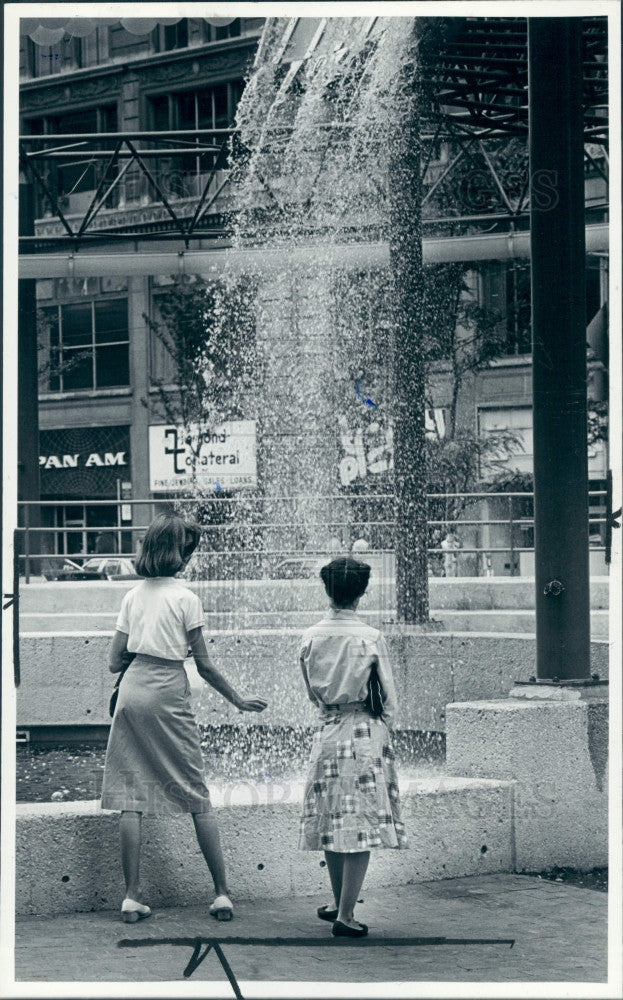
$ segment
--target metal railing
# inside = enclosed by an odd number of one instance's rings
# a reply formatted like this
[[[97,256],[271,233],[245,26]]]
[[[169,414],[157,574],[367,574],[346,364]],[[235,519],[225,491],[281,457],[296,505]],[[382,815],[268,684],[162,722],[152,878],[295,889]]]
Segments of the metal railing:
[[[393,572],[394,546],[394,496],[389,494],[306,496],[255,496],[239,494],[233,497],[218,496],[128,500],[23,501],[18,504],[21,523],[16,532],[17,561],[26,584],[35,575],[55,576],[55,568],[68,559],[79,563],[87,559],[133,559],[149,521],[162,509],[177,510],[199,519],[203,537],[191,569],[198,579],[239,579],[297,575],[306,575],[308,565],[339,551],[351,551],[354,543],[362,558],[381,560],[389,575]],[[532,492],[428,494],[429,564],[434,575],[495,575],[502,559],[508,575],[517,575],[522,554],[534,552],[530,536],[533,527]],[[589,525],[593,530],[592,552],[605,552],[606,490],[590,491]],[[115,524],[86,524],[101,506],[116,510]],[[68,509],[83,509],[84,524],[40,523],[47,519],[64,522]],[[490,517],[483,503],[505,508],[503,516],[498,510]],[[105,537],[111,543],[109,551],[98,551]],[[461,564],[472,571],[458,573]],[[69,543],[80,536],[80,545]]]

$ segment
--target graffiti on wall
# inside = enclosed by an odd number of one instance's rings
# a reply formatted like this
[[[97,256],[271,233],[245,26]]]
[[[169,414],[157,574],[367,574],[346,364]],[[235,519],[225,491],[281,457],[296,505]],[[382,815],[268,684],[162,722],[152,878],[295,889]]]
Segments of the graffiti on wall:
[[[393,470],[394,465],[393,440],[393,428],[391,420],[384,423],[378,419],[363,426],[353,426],[343,414],[338,419],[339,438],[342,455],[339,464],[339,475],[341,484],[345,487],[360,479],[365,480],[369,475],[376,476]],[[443,408],[435,408],[426,410],[425,425],[427,435],[441,438],[445,436],[445,412]]]

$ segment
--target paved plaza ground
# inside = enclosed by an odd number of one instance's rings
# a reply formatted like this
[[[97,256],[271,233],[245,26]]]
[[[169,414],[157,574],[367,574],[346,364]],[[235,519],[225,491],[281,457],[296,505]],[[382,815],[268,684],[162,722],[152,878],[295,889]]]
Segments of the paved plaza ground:
[[[528,876],[501,874],[440,881],[365,892],[356,916],[371,927],[367,939],[339,941],[331,936],[330,925],[317,919],[315,910],[330,897],[303,897],[235,902],[235,920],[221,924],[208,916],[207,907],[167,908],[136,924],[123,924],[115,911],[18,919],[16,935],[16,981],[21,982],[194,982],[223,983],[222,996],[271,996],[270,988],[259,990],[256,983],[395,983],[403,982],[605,983],[607,979],[607,895],[603,892]],[[209,940],[218,942],[201,961]]]

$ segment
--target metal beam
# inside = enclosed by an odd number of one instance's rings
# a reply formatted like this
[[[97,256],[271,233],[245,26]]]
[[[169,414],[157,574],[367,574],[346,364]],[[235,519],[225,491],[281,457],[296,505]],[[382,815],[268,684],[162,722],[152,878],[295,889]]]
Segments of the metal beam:
[[[580,18],[530,18],[528,31],[530,111],[531,241],[534,494],[537,680],[588,680],[590,676],[590,614],[589,581],[586,333],[585,306],[585,246],[582,88],[582,27]]]
[[[74,277],[79,278],[117,274],[136,275],[179,274],[199,274],[217,277],[224,273],[271,273],[325,263],[328,268],[335,269],[337,259],[341,269],[389,267],[389,244],[379,242],[336,245],[309,245],[286,250],[265,248],[238,250],[221,248],[180,251],[124,251],[112,249],[107,252],[55,253],[26,254],[19,257],[19,276],[26,278]],[[530,259],[530,231],[515,232],[423,240],[423,260],[425,264],[485,260]],[[586,253],[603,252],[608,250],[608,224],[594,224],[586,227]]]

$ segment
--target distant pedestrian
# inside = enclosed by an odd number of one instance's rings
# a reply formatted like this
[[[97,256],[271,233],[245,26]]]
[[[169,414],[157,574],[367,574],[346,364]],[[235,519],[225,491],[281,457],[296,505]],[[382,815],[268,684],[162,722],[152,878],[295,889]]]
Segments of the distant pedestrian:
[[[357,618],[356,609],[368,583],[371,567],[350,557],[338,557],[321,569],[321,577],[332,608],[329,615],[303,633],[300,651],[300,664],[310,700],[320,708],[320,722],[314,734],[310,766],[305,789],[299,844],[301,850],[324,852],[336,906],[321,906],[317,916],[333,923],[333,936],[362,937],[368,928],[354,919],[354,908],[364,880],[372,848],[403,848],[407,846],[400,810],[398,780],[388,725],[397,706],[391,667],[386,643],[380,632]]]
[[[454,529],[450,529],[441,543],[441,547],[443,551],[444,573],[445,577],[458,577],[458,556],[457,551],[462,547]]]
[[[114,532],[110,531],[101,531],[96,534],[94,552],[97,554],[112,555],[117,553],[118,549],[117,540]]]
[[[200,599],[174,576],[186,566],[201,537],[199,526],[174,515],[161,514],[148,527],[136,565],[137,573],[145,578],[124,595],[110,654],[109,670],[114,673],[123,672],[108,743],[102,791],[102,808],[121,811],[120,828],[122,865],[127,891],[122,906],[122,918],[128,923],[150,914],[150,908],[142,902],[139,878],[142,815],[191,813],[198,841],[213,878],[217,896],[209,911],[219,919],[230,919],[234,910],[228,893],[224,863],[217,824],[213,816],[205,778],[198,730],[190,705],[190,687],[183,663],[190,647],[200,676],[241,711],[262,712],[267,704],[263,698],[239,696],[208,658],[203,632],[204,616]]]
[[[352,545],[352,554],[354,558],[360,557],[370,551],[370,546],[368,542],[365,538],[362,537],[355,540]]]

